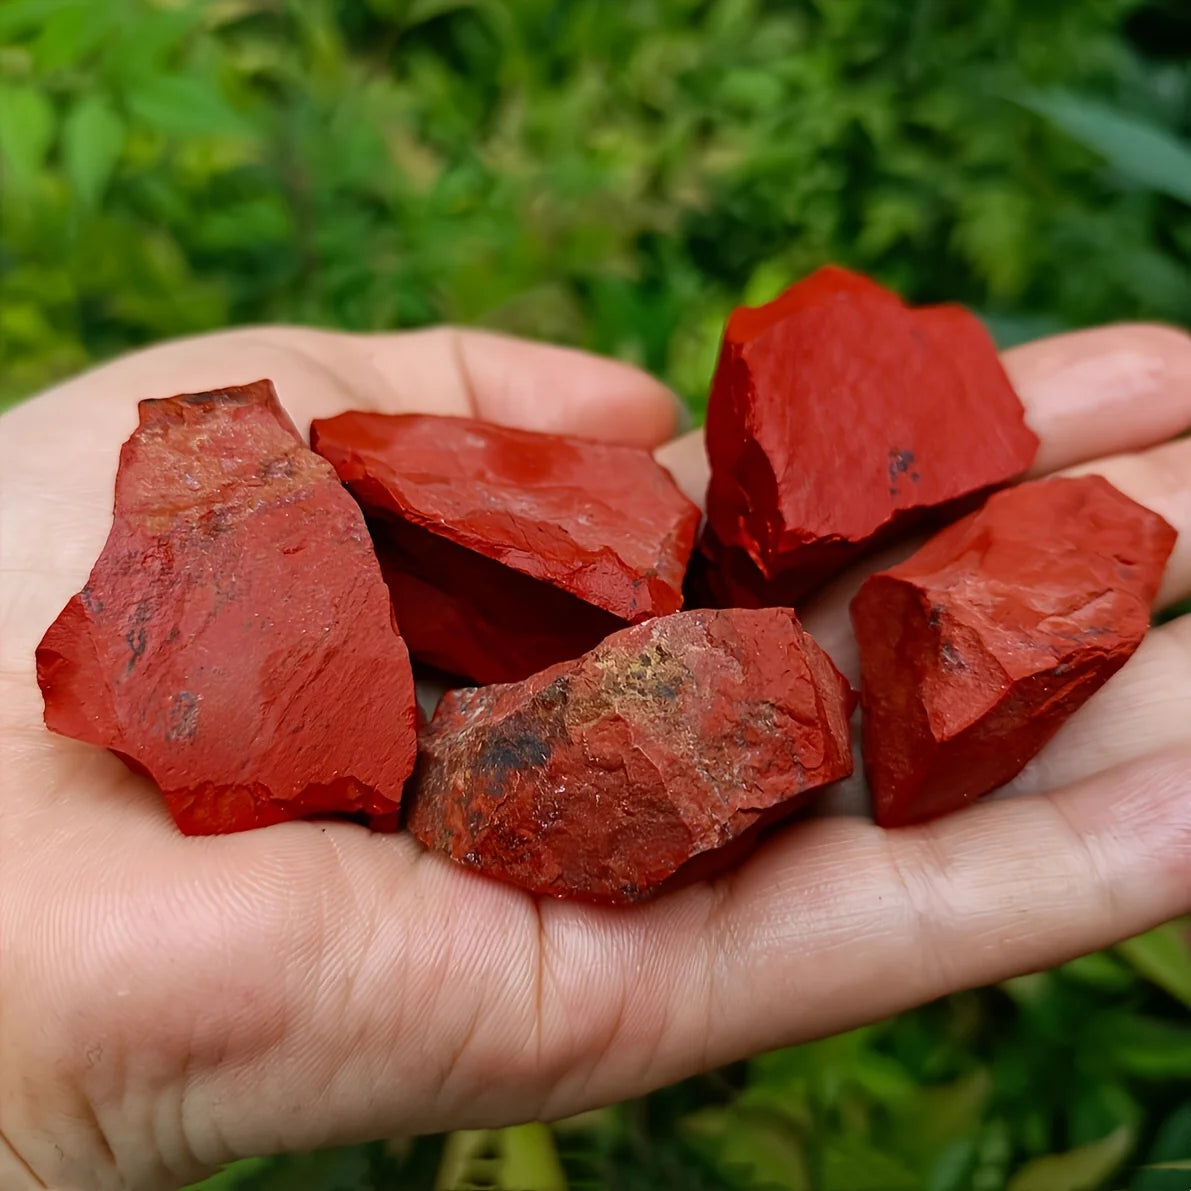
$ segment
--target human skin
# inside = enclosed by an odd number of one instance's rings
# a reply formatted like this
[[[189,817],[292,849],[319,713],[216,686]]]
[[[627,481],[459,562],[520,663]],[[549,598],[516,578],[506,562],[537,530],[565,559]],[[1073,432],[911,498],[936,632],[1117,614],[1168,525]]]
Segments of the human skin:
[[[176,1187],[235,1157],[384,1136],[557,1117],[638,1093],[742,1056],[840,1031],[958,990],[1055,964],[1191,911],[1191,616],[1155,628],[1127,666],[1073,718],[1004,793],[930,824],[884,832],[870,822],[860,774],[826,795],[819,814],[778,833],[736,872],[626,910],[536,899],[424,852],[408,835],[374,835],[352,824],[295,822],[227,837],[180,837],[152,787],[108,753],[45,731],[32,654],[45,628],[84,580],[108,532],[117,450],[136,422],[136,399],[271,377],[297,425],[350,408],[472,414],[511,424],[652,445],[694,499],[702,496],[707,469],[698,433],[672,441],[677,405],[662,386],[626,365],[479,333],[441,330],[371,337],[262,327],[163,345],[114,362],[49,391],[0,418],[0,775],[0,1186],[145,1190]],[[1175,439],[1191,425],[1191,337],[1166,327],[1122,326],[1058,337],[1004,355],[1042,444],[1035,471],[1096,470],[1181,532],[1155,606],[1160,609],[1191,595],[1191,438]],[[841,578],[804,610],[804,622],[847,674],[857,676],[846,603],[867,571],[908,551],[904,543]]]

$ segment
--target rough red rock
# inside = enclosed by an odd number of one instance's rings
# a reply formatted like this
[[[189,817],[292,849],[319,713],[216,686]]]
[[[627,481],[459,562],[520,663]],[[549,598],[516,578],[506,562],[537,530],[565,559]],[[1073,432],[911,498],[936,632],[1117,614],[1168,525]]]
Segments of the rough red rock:
[[[878,822],[888,827],[916,822],[957,808],[1009,781],[1061,726],[1132,654],[1148,629],[1150,607],[1176,534],[1161,517],[1126,497],[1099,476],[1031,482],[993,495],[982,509],[941,532],[904,563],[867,579],[850,608],[861,655],[864,758]]]
[[[476,870],[535,892],[601,902],[629,902],[650,894],[690,860],[731,843],[751,828],[787,812],[812,790],[851,774],[848,721],[854,700],[846,682],[788,609],[682,612],[623,629],[586,655],[514,684],[450,691],[421,737],[419,766],[410,797],[408,827],[423,843]]]
[[[1038,445],[988,335],[974,315],[954,305],[912,309],[875,282],[837,267],[826,267],[791,287],[768,305],[734,310],[727,325],[708,406],[707,440],[711,474],[707,500],[708,524],[701,550],[708,557],[712,598],[723,604],[793,603],[877,541],[931,510],[1015,477],[1029,465]]]
[[[389,601],[361,513],[327,462],[307,449],[282,409],[268,380],[241,387],[140,402],[140,424],[121,451],[112,530],[86,585],[62,610],[36,651],[47,726],[57,732],[108,748],[158,784],[179,827],[188,834],[234,831],[324,812],[383,815],[394,813],[415,758],[414,692],[408,656],[394,626]]]
[[[667,471],[641,449],[501,427],[465,418],[349,412],[311,425],[312,445],[330,461],[368,514],[402,634],[414,656],[446,671],[484,682],[513,681],[583,652],[624,625],[680,609],[683,576],[699,520],[698,509],[679,490]]]

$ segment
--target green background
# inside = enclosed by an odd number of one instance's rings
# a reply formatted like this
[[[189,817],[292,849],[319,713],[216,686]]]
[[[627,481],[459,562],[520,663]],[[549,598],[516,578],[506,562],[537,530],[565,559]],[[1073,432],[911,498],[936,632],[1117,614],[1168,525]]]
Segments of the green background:
[[[829,259],[865,270],[916,300],[958,299],[979,310],[1005,345],[1057,329],[1132,317],[1191,323],[1191,10],[1183,0],[413,0],[218,0],[197,4],[120,0],[8,0],[0,5],[0,405],[136,344],[241,322],[277,319],[370,330],[453,319],[586,346],[644,364],[701,409],[723,319],[735,303],[766,299],[791,280]],[[426,1139],[239,1164],[205,1186],[316,1191],[444,1185],[519,1188],[780,1188],[828,1191],[1060,1191],[1104,1187],[1188,1191],[1191,1172],[1141,1168],[1191,1158],[1191,951],[1184,923],[1057,970],[958,996],[860,1032],[770,1055],[556,1127]]]

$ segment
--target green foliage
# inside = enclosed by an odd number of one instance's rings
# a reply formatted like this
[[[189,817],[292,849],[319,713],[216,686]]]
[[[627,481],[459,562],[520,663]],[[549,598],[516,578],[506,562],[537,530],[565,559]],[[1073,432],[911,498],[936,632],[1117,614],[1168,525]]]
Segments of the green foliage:
[[[405,326],[440,319],[482,323],[588,346],[641,361],[700,402],[725,313],[745,293],[757,298],[829,258],[870,270],[917,299],[956,297],[987,311],[1005,336],[1120,317],[1191,318],[1186,127],[1191,94],[1182,64],[1144,61],[1119,33],[1138,0],[970,3],[960,0],[646,0],[302,0],[10,0],[0,8],[0,157],[3,167],[0,333],[4,347],[3,394],[15,398],[92,360],[146,341],[242,321],[299,320],[361,329]]]
[[[566,1180],[556,1153],[552,1133],[544,1124],[530,1123],[497,1130],[459,1131],[447,1137],[434,1191],[482,1191],[494,1187],[516,1188],[520,1191],[566,1191]]]
[[[1056,90],[1050,93],[1030,96],[1023,100],[1024,105],[1038,112],[1081,143],[1100,155],[1124,178],[1191,204],[1191,148],[1166,131],[1143,120],[1114,111],[1111,107]]]
[[[1133,968],[1191,1010],[1191,947],[1184,924],[1174,922],[1120,944],[1116,950]]]
[[[1191,322],[1190,20],[1176,0],[631,0],[4,0],[0,16],[0,404],[136,344],[244,321],[288,320],[359,329],[403,328],[445,318],[580,344],[644,363],[700,407],[725,313],[741,300],[760,301],[829,258],[869,271],[916,300],[960,299],[982,310],[1003,342],[1120,317]],[[544,1130],[469,1135],[240,1162],[204,1185],[204,1191],[331,1191],[464,1185],[521,1186],[560,1186],[554,1143],[571,1189],[1021,1191],[1131,1184],[1132,1191],[1185,1191],[1190,1153],[1191,956],[1183,923],[1049,972],[951,999],[865,1030],[776,1054]]]
[[[1123,1126],[1098,1140],[1059,1154],[1047,1155],[1031,1160],[1010,1181],[1007,1191],[1096,1191],[1120,1165],[1131,1149],[1134,1140],[1130,1128]]]

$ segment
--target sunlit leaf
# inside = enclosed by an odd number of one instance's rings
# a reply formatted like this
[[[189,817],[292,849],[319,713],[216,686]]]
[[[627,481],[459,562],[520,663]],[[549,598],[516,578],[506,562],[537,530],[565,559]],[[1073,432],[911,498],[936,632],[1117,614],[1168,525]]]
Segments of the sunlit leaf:
[[[119,15],[117,5],[105,3],[97,4],[87,0],[75,0],[71,5],[55,10],[42,24],[33,48],[34,57],[40,69],[49,72],[75,66],[100,46]]]
[[[49,151],[55,133],[55,114],[53,106],[42,91],[32,86],[8,86],[0,84],[0,165],[2,169],[4,189],[19,195],[30,188]]]
[[[1182,918],[1120,943],[1115,949],[1135,970],[1174,997],[1187,1007],[1191,1009],[1191,922]]]
[[[109,102],[100,95],[89,95],[79,101],[68,114],[64,122],[62,148],[64,164],[67,176],[82,202],[90,207],[96,205],[103,195],[120,155],[125,139],[125,124]]]
[[[57,13],[66,10],[75,9],[88,0],[7,0],[0,7],[0,39],[7,39],[26,32],[38,30]]]
[[[546,1125],[532,1123],[498,1130],[459,1131],[448,1136],[435,1186],[438,1191],[567,1191],[566,1179],[558,1158],[551,1130]]]
[[[149,5],[138,3],[136,18],[125,22],[121,30],[121,36],[106,47],[115,76],[125,80],[168,70],[167,64],[175,57],[205,20],[215,20],[219,10],[212,11],[206,0],[175,0],[171,4]]]
[[[175,135],[216,135],[243,136],[251,134],[251,127],[245,118],[228,104],[219,91],[213,78],[164,73],[135,79],[129,83],[125,96],[126,106],[135,120],[159,132]]]
[[[1131,1129],[1123,1127],[1096,1141],[1061,1153],[1046,1155],[1029,1161],[1017,1171],[1009,1182],[1007,1191],[1095,1191],[1119,1168],[1134,1146],[1134,1135]]]

